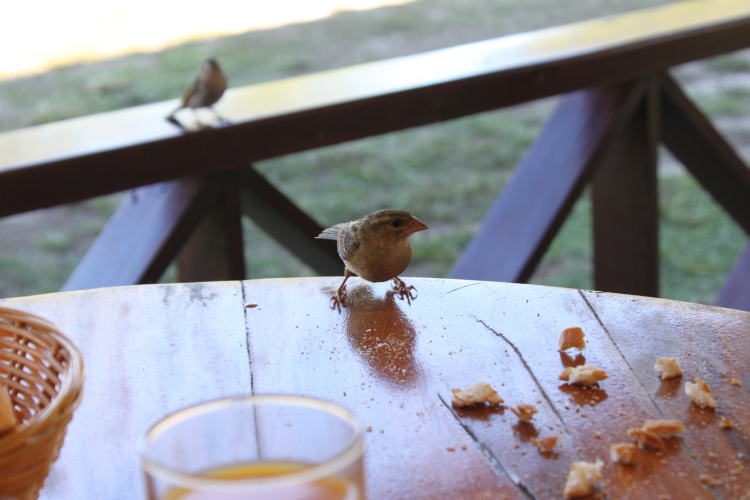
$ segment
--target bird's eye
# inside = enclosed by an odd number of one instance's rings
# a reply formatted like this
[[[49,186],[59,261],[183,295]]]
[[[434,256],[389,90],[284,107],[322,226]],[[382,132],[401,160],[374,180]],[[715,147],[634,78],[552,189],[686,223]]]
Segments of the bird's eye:
[[[402,226],[402,221],[399,219],[393,219],[391,223],[393,227],[398,228]]]

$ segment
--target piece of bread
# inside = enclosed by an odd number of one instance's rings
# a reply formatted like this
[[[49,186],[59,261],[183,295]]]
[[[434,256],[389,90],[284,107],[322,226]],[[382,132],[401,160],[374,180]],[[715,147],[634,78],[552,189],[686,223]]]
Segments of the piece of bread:
[[[681,421],[670,419],[662,419],[658,420],[645,420],[642,430],[653,433],[663,438],[669,438],[685,432],[685,428]]]
[[[524,403],[513,406],[509,408],[521,421],[526,422],[530,422],[532,419],[534,414],[538,412],[538,411],[533,405],[529,404],[522,404]]]
[[[464,390],[455,388],[451,389],[453,396],[452,405],[455,407],[464,407],[487,403],[491,405],[497,405],[505,402],[489,384],[482,382],[478,382]]]
[[[559,351],[563,352],[570,348],[575,348],[582,351],[585,347],[586,343],[584,339],[585,335],[580,327],[572,327],[564,330],[561,334],[559,340]]]
[[[558,439],[558,435],[549,435],[541,438],[536,439],[535,443],[541,452],[547,453],[551,453],[556,445]]]
[[[0,435],[15,428],[17,423],[12,401],[8,390],[6,386],[0,384]]]
[[[620,464],[629,465],[633,463],[638,448],[634,444],[625,442],[620,443],[617,443],[610,446],[610,457],[612,461],[620,463]]]
[[[713,393],[708,385],[702,380],[696,377],[695,379],[695,383],[685,382],[685,392],[687,395],[694,403],[702,408],[716,408],[716,402]]]
[[[660,450],[664,450],[666,449],[664,441],[657,434],[641,429],[630,429],[626,432],[629,436],[636,440],[638,448],[642,449],[647,446]]]
[[[720,420],[718,423],[719,427],[723,430],[727,430],[732,428],[734,425],[733,420],[729,419],[727,419],[723,416],[721,416]]]
[[[593,365],[587,365],[589,364],[573,367],[569,367],[564,370],[559,377],[560,380],[568,381],[570,384],[587,385],[592,385],[609,377],[607,373],[603,370],[597,368]]]
[[[718,486],[722,484],[721,481],[715,479],[711,476],[707,474],[700,474],[700,478],[701,482],[707,485],[712,486]]]
[[[667,379],[682,376],[683,372],[677,358],[660,357],[656,361],[654,367],[661,379]]]
[[[595,483],[603,479],[601,472],[603,462],[597,459],[595,463],[582,461],[572,462],[564,489],[564,498],[568,499],[580,497],[588,495],[594,487]]]

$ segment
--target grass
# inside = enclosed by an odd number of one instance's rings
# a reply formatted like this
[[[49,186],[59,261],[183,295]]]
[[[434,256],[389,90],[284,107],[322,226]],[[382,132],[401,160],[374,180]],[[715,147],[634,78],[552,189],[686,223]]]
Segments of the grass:
[[[422,0],[401,6],[340,14],[324,20],[185,45],[154,54],[139,54],[107,61],[57,69],[35,76],[0,83],[0,131],[177,97],[202,60],[209,55],[217,57],[228,74],[232,87],[417,52],[664,3],[658,0],[579,1],[572,10],[566,2],[547,0],[469,0],[460,3],[449,0]],[[432,229],[413,236],[414,260],[408,275],[445,277],[555,105],[554,99],[266,161],[255,166],[278,187],[324,225],[352,219],[383,207],[402,207],[420,216]],[[746,240],[743,234],[689,177],[679,174],[660,178],[661,220],[662,296],[709,304]],[[123,196],[117,195],[0,220],[0,296],[15,296],[54,291],[63,283]],[[582,288],[592,288],[590,206],[586,194],[577,204],[531,280],[535,283]],[[313,273],[248,221],[244,222],[248,277],[305,276]],[[736,92],[698,94],[701,103],[712,116],[736,118],[748,115],[746,88],[738,86]],[[743,54],[714,59],[699,66],[701,77],[712,78],[743,73],[748,58]],[[750,129],[737,129],[733,136],[750,140]],[[174,267],[161,280],[175,280]]]

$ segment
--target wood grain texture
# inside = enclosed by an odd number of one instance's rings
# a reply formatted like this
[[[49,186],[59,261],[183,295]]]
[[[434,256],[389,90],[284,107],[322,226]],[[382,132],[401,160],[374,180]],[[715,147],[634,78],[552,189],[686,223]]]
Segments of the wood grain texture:
[[[350,306],[340,313],[327,307],[330,296],[340,283],[335,277],[112,288],[5,300],[0,303],[52,318],[81,347],[88,372],[83,403],[72,423],[62,452],[41,498],[139,498],[143,494],[133,445],[138,435],[163,414],[195,402],[247,392],[298,394],[333,401],[350,409],[367,425],[365,463],[368,493],[371,499],[463,498],[560,499],[569,466],[575,460],[604,460],[602,490],[612,499],[674,498],[741,499],[750,488],[750,365],[750,313],[670,301],[539,286],[484,282],[406,278],[420,290],[412,304],[399,300],[385,284],[369,284],[354,277],[348,289]],[[626,431],[654,418],[680,418],[687,427],[685,438],[669,440],[665,452],[640,450],[634,466],[620,466],[609,461],[609,444],[629,440]],[[681,390],[682,381],[661,383],[651,366],[658,356],[679,356],[687,378],[699,375],[712,386],[720,406],[716,412],[698,411]],[[452,408],[451,387],[466,388],[480,380],[494,385],[508,406],[526,402],[539,408],[531,423],[523,424],[506,408]],[[589,362],[606,371],[609,377],[594,388],[573,387],[557,378],[565,367]],[[584,329],[587,345],[581,354],[557,352],[560,331],[573,325]],[[554,454],[540,454],[532,439],[554,434],[560,438]],[[724,432],[716,425],[720,415],[734,420],[736,428]],[[702,472],[723,482],[713,489],[700,482]],[[743,382],[741,387],[730,384],[731,376]]]
[[[519,282],[528,280],[583,189],[642,99],[644,88],[642,83],[630,82],[576,92],[564,97],[519,165],[504,190],[490,209],[480,228],[458,260],[451,272],[451,278]]]
[[[645,91],[644,96],[625,126],[621,128],[612,146],[604,155],[593,178],[592,187],[594,285],[596,289],[611,292],[650,296],[659,296],[659,245],[658,230],[659,216],[657,180],[657,150],[659,143],[659,89],[657,79],[652,77],[644,80]]]
[[[231,120],[234,126],[182,135],[163,119],[177,104],[171,101],[0,134],[0,217],[173,179],[230,170],[255,161],[454,118],[580,89],[639,77],[662,71],[671,66],[750,46],[750,7],[745,0],[720,0],[709,2],[696,0],[654,8],[395,59],[230,90],[218,106],[218,111]]]
[[[632,372],[664,418],[678,418],[685,424],[686,432],[683,444],[700,470],[721,481],[716,491],[725,498],[743,498],[750,490],[750,390],[750,360],[747,355],[750,350],[750,315],[744,312],[687,303],[640,297],[630,297],[585,291],[584,295],[631,368]],[[716,410],[702,410],[690,401],[684,393],[684,383],[693,381],[695,377],[701,378],[711,387],[717,402]],[[683,378],[661,381],[652,367],[657,357],[677,357],[684,371]],[[723,430],[717,424],[721,416],[735,420],[735,429]],[[742,386],[732,385],[732,378],[739,380]]]
[[[661,111],[661,135],[665,145],[712,196],[733,218],[750,236],[750,169],[725,138],[715,128],[710,121],[685,94],[675,80],[668,75],[662,75],[660,107]]]
[[[746,311],[750,311],[750,244],[748,244],[737,260],[727,279],[723,285],[714,303],[715,306],[737,309]]]
[[[251,384],[247,353],[241,286],[237,282],[228,283],[134,286],[52,294],[1,301],[3,305],[35,313],[50,320],[75,342],[83,353],[86,376],[82,403],[74,415],[59,459],[53,466],[40,498],[44,500],[91,499],[131,500],[145,497],[145,488],[135,451],[135,442],[147,428],[165,415],[187,406],[208,400],[250,393]]]

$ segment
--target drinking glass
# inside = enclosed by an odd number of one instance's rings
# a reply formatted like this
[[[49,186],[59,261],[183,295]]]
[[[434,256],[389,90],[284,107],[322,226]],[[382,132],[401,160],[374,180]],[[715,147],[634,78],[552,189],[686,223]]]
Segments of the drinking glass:
[[[215,401],[195,406],[170,415],[150,428],[137,444],[138,452],[145,475],[149,500],[268,500],[272,499],[305,500],[365,500],[362,456],[363,452],[363,435],[361,423],[350,412],[334,404],[310,398],[290,396],[253,396]]]

